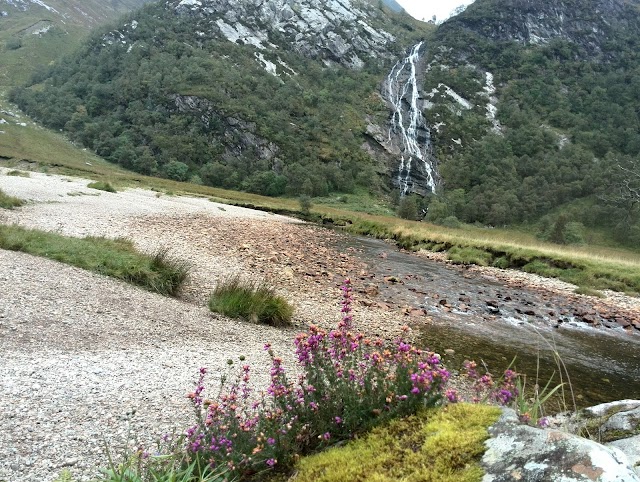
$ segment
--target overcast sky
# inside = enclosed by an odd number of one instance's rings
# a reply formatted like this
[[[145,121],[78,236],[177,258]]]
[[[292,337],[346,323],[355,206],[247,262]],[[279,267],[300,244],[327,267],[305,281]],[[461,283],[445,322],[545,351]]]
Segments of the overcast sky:
[[[436,15],[437,21],[443,21],[449,16],[454,9],[461,5],[470,5],[475,0],[395,0],[410,14],[420,20],[430,20],[434,14]]]

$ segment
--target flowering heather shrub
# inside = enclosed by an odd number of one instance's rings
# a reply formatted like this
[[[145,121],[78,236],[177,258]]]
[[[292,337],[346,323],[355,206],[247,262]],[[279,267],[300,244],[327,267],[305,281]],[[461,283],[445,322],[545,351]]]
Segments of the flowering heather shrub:
[[[450,376],[437,354],[420,350],[400,339],[389,345],[380,340],[371,340],[353,330],[351,310],[351,287],[348,279],[343,285],[342,320],[334,330],[326,331],[314,326],[295,338],[296,352],[302,374],[293,381],[289,378],[280,358],[275,355],[269,345],[265,346],[272,358],[270,373],[271,382],[266,391],[258,395],[250,387],[250,367],[246,364],[228,388],[223,385],[220,395],[213,401],[204,397],[206,369],[202,368],[195,391],[191,395],[199,422],[186,432],[187,449],[193,459],[205,461],[211,467],[228,469],[232,477],[245,478],[266,470],[291,467],[299,455],[347,439],[389,419],[414,413],[422,407],[435,405],[445,397],[456,398],[453,392],[444,393],[444,385]]]

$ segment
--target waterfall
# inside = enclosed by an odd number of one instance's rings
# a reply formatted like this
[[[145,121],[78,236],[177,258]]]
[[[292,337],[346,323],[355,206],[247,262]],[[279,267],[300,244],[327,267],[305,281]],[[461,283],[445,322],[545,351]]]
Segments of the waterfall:
[[[435,192],[436,182],[435,160],[433,153],[429,127],[422,113],[418,81],[417,68],[420,57],[419,52],[425,42],[421,42],[413,46],[408,56],[397,62],[389,74],[386,81],[386,99],[391,104],[393,113],[389,130],[389,142],[396,145],[400,151],[400,157],[396,181],[399,186],[403,196],[413,191]]]

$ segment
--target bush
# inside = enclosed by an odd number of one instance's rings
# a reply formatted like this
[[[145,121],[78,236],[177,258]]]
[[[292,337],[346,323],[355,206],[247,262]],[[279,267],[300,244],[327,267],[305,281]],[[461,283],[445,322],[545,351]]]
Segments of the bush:
[[[22,46],[22,39],[18,38],[11,38],[6,41],[5,46],[6,50],[17,50],[21,48]]]
[[[96,181],[98,182],[93,182],[88,184],[87,187],[90,188],[104,191],[108,192],[115,193],[117,192],[115,188],[108,182],[100,181]]]
[[[294,310],[292,306],[283,298],[275,294],[275,290],[264,283],[256,283],[244,281],[236,276],[221,282],[216,287],[210,297],[209,304],[210,310],[234,318],[241,318],[249,321],[267,324],[273,326],[284,326],[290,323]]]
[[[281,359],[274,354],[269,345],[264,345],[273,359],[270,371],[271,385],[258,399],[249,386],[250,366],[244,365],[230,386],[226,386],[227,378],[223,377],[223,386],[217,399],[208,400],[204,397],[206,369],[202,367],[195,391],[189,395],[197,412],[197,423],[187,431],[186,449],[192,459],[205,461],[215,467],[229,468],[229,478],[244,479],[273,468],[288,469],[293,465],[298,456],[348,439],[388,420],[416,413],[420,408],[434,406],[445,397],[444,386],[450,376],[437,354],[416,349],[401,339],[389,346],[381,340],[372,341],[353,331],[351,311],[351,288],[348,279],[343,287],[343,319],[334,330],[326,331],[314,326],[296,337],[296,354],[302,374],[293,381],[288,378]]]
[[[311,199],[309,195],[304,194],[299,197],[300,210],[304,216],[308,216],[310,215],[310,211],[313,205]]]
[[[501,269],[508,269],[511,265],[510,261],[504,256],[502,256],[497,258],[493,261],[492,266]]]
[[[570,244],[575,244],[580,245],[585,244],[585,236],[586,228],[582,223],[578,222],[570,222],[566,224],[564,231],[564,239],[565,243]]]
[[[178,181],[187,181],[189,178],[189,166],[183,162],[172,160],[167,163],[164,167],[164,172],[166,176],[170,179]]]
[[[449,216],[444,219],[441,221],[437,223],[441,225],[441,226],[449,228],[460,228],[464,225],[463,224],[456,216]]]
[[[559,244],[585,244],[585,236],[586,228],[582,223],[578,222],[570,221],[566,214],[561,214],[554,221],[547,217],[540,221],[538,237],[544,240]]]
[[[16,207],[19,207],[25,204],[25,201],[15,197],[7,195],[5,192],[0,189],[0,208],[8,209],[12,209]]]

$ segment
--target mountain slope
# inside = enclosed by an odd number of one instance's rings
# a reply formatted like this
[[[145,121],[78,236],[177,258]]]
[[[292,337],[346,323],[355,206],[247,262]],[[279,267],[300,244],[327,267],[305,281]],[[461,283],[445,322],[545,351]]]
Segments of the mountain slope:
[[[171,0],[145,7],[118,28],[96,34],[72,60],[57,64],[35,84],[15,92],[13,98],[32,115],[54,129],[64,129],[73,139],[115,163],[140,172],[270,195],[325,195],[330,192],[351,192],[359,186],[373,191],[392,188],[402,196],[417,194],[429,221],[477,223],[496,226],[537,223],[541,236],[559,243],[589,239],[591,227],[613,233],[620,242],[640,243],[640,80],[640,1],[634,0],[480,0],[438,28],[395,13],[382,2],[349,0],[262,1],[258,0]]]
[[[117,18],[124,13],[139,7],[151,0],[114,0],[107,2],[96,0],[45,0],[0,0],[0,86],[11,86],[25,82],[37,66],[47,65],[51,61],[79,46],[81,40],[91,28]]]
[[[629,180],[626,169],[640,168],[640,18],[637,1],[607,0],[567,0],[551,3],[535,0],[478,0],[464,12],[441,26],[429,55],[424,87],[427,117],[431,123],[445,189],[444,195],[432,208],[430,218],[435,220],[454,215],[463,221],[499,225],[535,221],[545,216],[542,228],[549,236],[554,224],[579,223],[610,228],[629,242],[640,237],[638,203],[622,203],[608,195]]]
[[[232,3],[226,0],[188,1],[171,0],[145,7],[117,30],[97,33],[71,61],[57,64],[44,79],[44,86],[15,92],[14,98],[35,118],[56,129],[66,129],[73,138],[108,159],[139,172],[274,195],[283,193],[321,195],[334,191],[350,192],[358,184],[371,188],[379,183],[378,173],[386,174],[388,168],[360,148],[367,140],[365,114],[386,120],[388,110],[376,92],[379,81],[408,44],[427,33],[429,26],[370,2],[339,0],[311,0],[300,2],[246,0]]]

